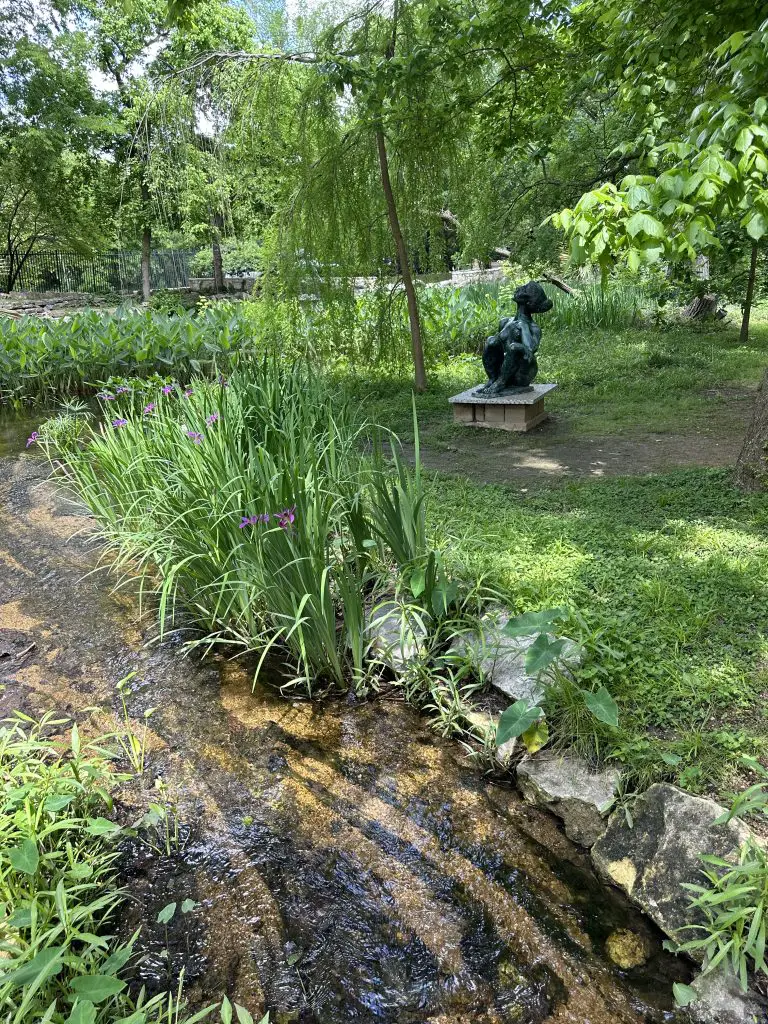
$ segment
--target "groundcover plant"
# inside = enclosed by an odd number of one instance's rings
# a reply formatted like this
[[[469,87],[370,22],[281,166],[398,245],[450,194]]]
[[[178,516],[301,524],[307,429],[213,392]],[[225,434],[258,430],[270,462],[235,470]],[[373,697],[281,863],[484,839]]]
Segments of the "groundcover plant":
[[[162,992],[149,999],[143,989],[131,995],[127,980],[138,932],[123,942],[116,935],[120,908],[127,895],[118,883],[118,843],[126,832],[113,818],[112,792],[131,777],[116,770],[110,736],[88,741],[81,738],[77,725],[49,714],[38,721],[17,712],[15,718],[0,723],[0,1017],[8,1024],[158,1024],[190,1024],[205,1019],[233,1020],[230,1001],[208,1006],[189,1017],[184,1011],[183,976],[175,993]],[[243,1007],[236,1007],[239,1022],[254,1021]]]

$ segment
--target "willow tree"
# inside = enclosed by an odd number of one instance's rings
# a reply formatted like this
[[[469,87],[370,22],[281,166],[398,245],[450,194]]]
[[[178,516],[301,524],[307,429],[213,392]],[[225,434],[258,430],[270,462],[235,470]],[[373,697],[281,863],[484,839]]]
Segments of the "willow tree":
[[[425,362],[414,268],[429,269],[441,254],[444,210],[467,189],[483,160],[471,160],[472,123],[490,105],[507,106],[511,115],[526,84],[535,79],[544,96],[547,69],[542,41],[554,38],[567,3],[512,0],[371,0],[358,6],[344,5],[343,18],[316,11],[311,18],[294,26],[292,50],[272,45],[257,53],[214,52],[197,66],[209,72],[237,61],[254,69],[247,95],[253,124],[267,134],[277,111],[283,120],[281,131],[291,137],[291,155],[286,162],[273,258],[282,269],[282,278],[301,290],[313,274],[317,283],[340,284],[357,275],[385,276],[396,270],[406,297],[416,390],[426,387]],[[185,7],[183,0],[175,0],[174,9]]]

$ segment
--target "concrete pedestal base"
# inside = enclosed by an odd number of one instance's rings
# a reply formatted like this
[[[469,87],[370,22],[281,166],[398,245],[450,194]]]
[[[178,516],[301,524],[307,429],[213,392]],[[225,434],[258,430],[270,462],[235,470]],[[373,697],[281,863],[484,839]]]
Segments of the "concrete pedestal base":
[[[454,421],[470,426],[479,426],[505,430],[526,432],[548,419],[548,414],[544,408],[544,397],[558,386],[554,383],[547,384],[534,384],[526,391],[495,396],[475,395],[476,388],[470,389],[449,399],[454,411]]]

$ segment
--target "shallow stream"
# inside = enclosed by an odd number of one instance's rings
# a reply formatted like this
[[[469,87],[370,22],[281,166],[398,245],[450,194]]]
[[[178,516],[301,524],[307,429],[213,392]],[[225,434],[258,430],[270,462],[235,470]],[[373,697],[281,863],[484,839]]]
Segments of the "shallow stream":
[[[214,999],[225,991],[258,1016],[270,1008],[273,1023],[335,1024],[347,1021],[455,1024],[616,1024],[672,1020],[671,981],[688,977],[686,967],[661,950],[661,937],[641,916],[597,881],[583,852],[569,842],[551,816],[525,806],[509,783],[486,779],[456,741],[441,740],[413,710],[395,701],[312,703],[284,698],[264,683],[252,691],[250,670],[238,661],[183,659],[176,645],[146,646],[154,631],[151,616],[140,617],[136,598],[94,569],[98,554],[88,538],[93,526],[56,489],[42,460],[27,453],[0,463],[0,709],[73,714],[95,731],[116,728],[121,712],[115,684],[133,671],[128,707],[137,730],[145,710],[152,708],[144,789],[161,778],[181,824],[169,857],[135,845],[127,851],[124,870],[131,894],[124,929],[144,924],[138,979],[158,987],[183,965],[192,1002]],[[622,972],[605,953],[606,938],[618,928],[641,934],[652,953],[646,965]],[[187,899],[200,904],[188,914],[177,913],[167,929],[155,921],[164,904]],[[148,796],[134,786],[118,809],[127,821],[138,815]],[[29,423],[14,433],[0,427],[0,442],[22,450]]]

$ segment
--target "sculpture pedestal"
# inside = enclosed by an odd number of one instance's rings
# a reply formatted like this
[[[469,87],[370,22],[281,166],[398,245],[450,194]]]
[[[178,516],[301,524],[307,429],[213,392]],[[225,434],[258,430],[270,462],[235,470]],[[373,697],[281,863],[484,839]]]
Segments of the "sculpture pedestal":
[[[450,398],[454,413],[454,421],[470,426],[477,426],[521,432],[529,431],[546,420],[549,414],[544,410],[544,397],[557,387],[556,383],[530,385],[530,389],[523,392],[491,396],[474,394],[475,387]]]

